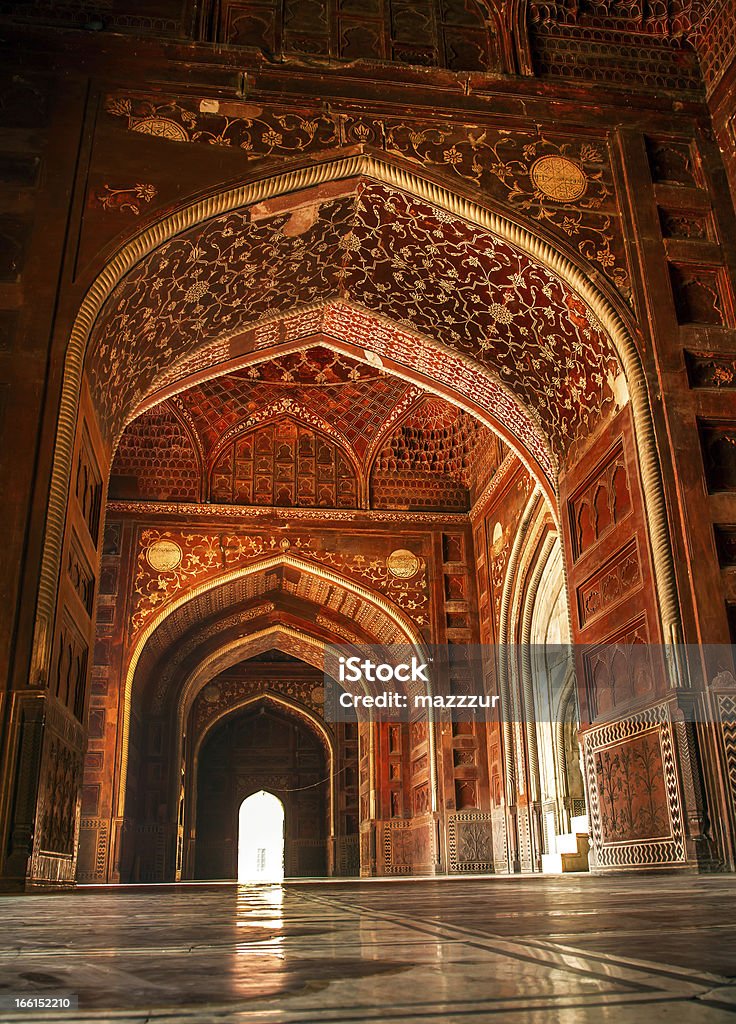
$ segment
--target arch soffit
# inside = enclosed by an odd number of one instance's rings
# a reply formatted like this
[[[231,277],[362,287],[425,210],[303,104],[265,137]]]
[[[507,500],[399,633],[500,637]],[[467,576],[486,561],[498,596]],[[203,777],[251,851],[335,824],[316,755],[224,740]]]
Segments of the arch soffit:
[[[87,356],[87,373],[103,433],[113,439],[139,396],[167,369],[176,351],[193,353],[211,345],[224,343],[251,327],[288,312],[341,296],[414,334],[434,337],[442,351],[461,353],[480,362],[491,379],[530,412],[558,454],[592,429],[614,400],[613,383],[621,374],[621,362],[610,337],[590,302],[550,264],[501,230],[494,231],[450,202],[447,209],[422,193],[420,178],[407,191],[385,171],[397,169],[387,160],[375,162],[379,172],[334,178],[330,195],[303,184],[298,199],[275,195],[254,204],[241,201],[188,226],[149,251],[126,274],[100,311]],[[539,236],[528,235],[538,250]],[[413,350],[405,362],[416,362]]]
[[[154,651],[150,651],[151,641],[143,652],[136,668],[134,691],[147,679],[155,679],[155,687],[149,688],[146,700],[153,713],[161,713],[172,691],[172,685],[182,674],[199,665],[219,646],[227,641],[259,638],[280,631],[281,637],[301,635],[312,637],[317,644],[331,644],[370,645],[377,641],[366,630],[352,620],[331,609],[328,617],[318,611],[316,623],[307,616],[301,617],[298,610],[288,608],[289,622],[281,619],[283,612],[274,594],[269,594],[268,600],[251,606],[241,613],[227,609],[223,615],[209,619],[204,627],[180,632],[169,627]],[[316,661],[300,649],[286,651],[323,670],[322,654]],[[254,657],[270,648],[264,646],[242,657]],[[243,634],[243,628],[252,628],[252,632]],[[168,627],[172,617],[164,622],[164,627]]]
[[[84,360],[91,332],[103,305],[123,276],[149,253],[175,235],[219,213],[331,180],[342,180],[362,174],[427,199],[436,206],[505,239],[556,274],[588,304],[612,340],[625,373],[632,406],[648,523],[651,537],[660,609],[666,636],[676,640],[680,631],[680,619],[661,473],[643,367],[632,336],[613,304],[585,275],[584,269],[550,244],[507,215],[502,217],[491,203],[481,205],[452,190],[395,162],[366,153],[355,155],[342,154],[279,174],[272,174],[195,203],[150,226],[121,248],[98,276],[87,292],[72,329],[66,358],[51,483],[37,608],[32,682],[45,675],[45,663],[48,656],[48,635],[56,599],[57,569],[59,563]]]
[[[249,576],[222,574],[208,581],[212,585],[188,590],[175,607],[171,604],[162,609],[157,624],[140,650],[132,682],[132,692],[137,692],[143,680],[154,677],[157,683],[148,698],[155,713],[161,712],[172,682],[193,663],[200,663],[225,636],[242,635],[244,629],[256,629],[285,624],[273,621],[274,616],[285,612],[295,620],[295,628],[302,628],[332,644],[377,644],[404,635],[405,621],[400,625],[387,614],[386,608],[318,573],[307,574],[313,579],[320,575],[329,590],[310,595],[283,589],[280,573],[283,565],[272,558],[253,563],[254,568]],[[345,595],[350,595],[350,606],[343,608]],[[312,621],[310,613],[316,611],[316,621]]]
[[[179,688],[177,699],[177,715],[186,719],[192,704],[203,687],[216,675],[243,661],[254,658],[274,648],[292,656],[324,673],[324,654],[326,645],[332,641],[309,630],[308,624],[298,627],[291,625],[279,624],[265,627],[242,636],[234,637],[230,635],[220,638],[216,644],[206,652],[202,652]]]

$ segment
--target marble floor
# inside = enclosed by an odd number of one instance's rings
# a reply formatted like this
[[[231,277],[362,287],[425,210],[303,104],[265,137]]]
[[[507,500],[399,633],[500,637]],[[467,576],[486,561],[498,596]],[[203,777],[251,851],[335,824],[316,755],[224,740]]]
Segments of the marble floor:
[[[207,884],[158,887],[85,888],[71,894],[0,896],[0,996],[78,993],[79,1009],[66,1011],[1,1010],[1,1021],[222,1022],[226,1024],[386,1024],[516,1022],[689,1024],[736,1020],[736,877],[596,877],[580,875],[559,877],[320,882],[258,887]]]

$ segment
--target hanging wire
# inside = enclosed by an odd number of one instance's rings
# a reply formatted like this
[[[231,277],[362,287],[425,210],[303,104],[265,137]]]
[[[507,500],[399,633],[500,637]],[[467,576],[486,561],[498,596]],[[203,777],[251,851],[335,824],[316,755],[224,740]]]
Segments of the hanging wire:
[[[303,791],[323,785],[325,783],[330,781],[331,776],[329,774],[327,777],[315,783],[306,786],[289,788],[282,788],[271,786],[269,786],[269,791],[276,793],[289,793]],[[347,770],[347,766],[345,766],[334,773],[334,777],[336,778]]]

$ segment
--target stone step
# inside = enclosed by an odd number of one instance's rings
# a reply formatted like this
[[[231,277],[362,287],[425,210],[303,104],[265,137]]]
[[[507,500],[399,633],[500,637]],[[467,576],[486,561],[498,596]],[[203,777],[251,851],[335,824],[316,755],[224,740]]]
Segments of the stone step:
[[[576,833],[557,837],[558,853],[542,854],[542,872],[550,874],[585,871],[589,870],[588,858],[589,842],[587,833]],[[569,840],[572,835],[575,840],[574,846],[571,850]],[[568,849],[560,849],[560,840],[563,840],[562,846]]]

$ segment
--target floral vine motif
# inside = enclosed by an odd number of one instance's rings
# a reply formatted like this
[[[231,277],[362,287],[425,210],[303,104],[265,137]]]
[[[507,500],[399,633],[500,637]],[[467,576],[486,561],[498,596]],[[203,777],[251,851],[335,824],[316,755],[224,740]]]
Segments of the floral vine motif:
[[[573,240],[582,256],[597,263],[623,293],[630,297],[628,273],[622,266],[623,252],[614,252],[613,190],[608,181],[603,146],[586,142],[554,140],[541,134],[533,142],[518,133],[477,128],[421,127],[404,122],[385,126],[385,149],[419,161],[424,165],[446,167],[459,177],[506,201],[538,220],[547,222]],[[578,197],[556,198],[546,191],[534,172],[542,160],[553,160],[567,163],[577,169],[582,186]]]
[[[266,113],[252,106],[253,116],[234,115],[228,103],[217,104],[217,111],[204,109],[195,112],[175,100],[159,103],[123,96],[108,96],[105,109],[112,116],[126,118],[129,130],[179,142],[193,142],[240,148],[249,159],[261,159],[278,151],[283,154],[303,152],[316,146],[325,147],[338,145],[337,128],[334,118],[319,114],[303,116],[295,113]]]
[[[419,336],[432,336],[444,346],[464,352],[491,367],[540,425],[555,453],[565,450],[598,423],[615,401],[611,384],[621,370],[610,340],[590,309],[549,271],[483,230],[383,185],[362,182],[354,194],[323,201],[314,224],[294,239],[284,232],[285,213],[253,222],[246,211],[233,211],[173,238],[135,266],[117,289],[96,324],[88,362],[91,387],[108,436],[115,436],[134,400],[132,381],[142,392],[152,385],[159,371],[222,336],[334,296],[339,289],[355,305]],[[406,352],[396,361],[418,366],[436,380],[441,371],[465,387],[471,372],[451,367],[445,355],[394,333]],[[504,402],[525,436],[531,433],[529,420],[500,393],[495,401]],[[354,315],[341,319],[340,330],[356,331]],[[374,325],[369,348],[382,336]]]
[[[440,127],[426,123],[362,118],[313,110],[299,113],[252,105],[201,100],[199,107],[172,99],[162,102],[114,94],[107,97],[106,110],[111,117],[125,118],[129,130],[177,142],[230,146],[241,149],[249,160],[307,152],[358,142],[401,155],[425,166],[443,167],[491,195],[513,205],[569,237],[584,258],[595,262],[628,299],[632,297],[604,139],[591,142],[491,127],[447,123]],[[554,158],[574,164],[586,185],[578,199],[551,198],[535,179],[534,168],[544,158]]]
[[[206,577],[213,578],[229,570],[280,553],[290,551],[301,559],[329,567],[383,594],[404,611],[420,626],[426,625],[429,594],[424,566],[411,580],[398,579],[389,572],[385,559],[346,554],[314,547],[309,537],[293,536],[288,539],[270,534],[216,534],[183,533],[147,529],[141,533],[134,587],[134,610],[131,622],[132,633],[138,633],[157,611]],[[182,548],[182,559],[176,567],[167,571],[157,571],[150,564],[147,557],[149,546],[158,540],[173,540]]]
[[[664,784],[661,752],[657,737],[645,735],[613,749],[598,752],[596,756],[596,771],[601,801],[601,821],[606,842],[627,841],[668,836],[670,829],[666,808],[667,802]]]
[[[140,215],[143,204],[150,204],[159,192],[152,184],[143,184],[139,183],[134,186],[125,188],[113,188],[106,183],[101,190],[93,193],[93,203],[104,210],[130,211],[135,217]]]

